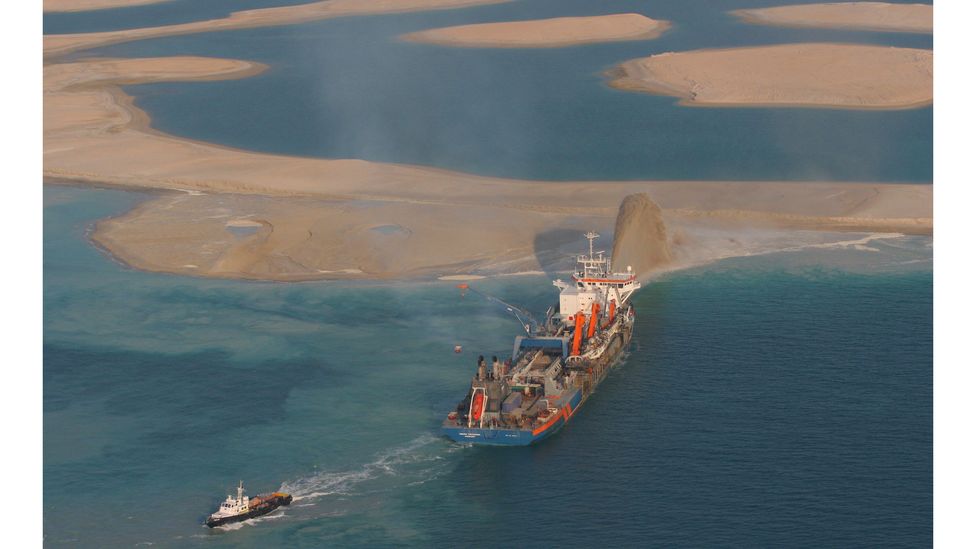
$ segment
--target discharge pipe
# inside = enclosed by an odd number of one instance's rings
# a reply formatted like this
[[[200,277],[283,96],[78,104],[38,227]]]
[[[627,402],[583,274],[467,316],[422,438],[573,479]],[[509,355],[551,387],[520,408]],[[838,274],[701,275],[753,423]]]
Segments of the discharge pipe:
[[[575,314],[575,327],[572,352],[572,356],[579,356],[583,333],[583,329],[585,322],[585,315],[580,311]]]
[[[594,301],[592,305],[591,313],[590,318],[589,325],[586,338],[589,339],[593,337],[595,333],[597,326],[599,322],[599,316],[600,306],[598,302]]]

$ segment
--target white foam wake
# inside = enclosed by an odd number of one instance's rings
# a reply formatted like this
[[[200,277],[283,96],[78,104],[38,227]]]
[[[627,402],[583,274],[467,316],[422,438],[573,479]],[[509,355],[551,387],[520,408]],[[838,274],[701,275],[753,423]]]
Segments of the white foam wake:
[[[416,485],[425,483],[440,475],[445,468],[440,465],[447,455],[462,447],[455,445],[448,445],[440,439],[430,434],[425,434],[403,445],[386,451],[378,455],[376,459],[356,469],[336,472],[325,471],[281,484],[281,491],[292,494],[294,501],[311,500],[330,495],[354,495],[357,489],[370,481],[391,477],[402,477],[405,485]]]
[[[785,252],[800,251],[810,249],[852,248],[861,251],[880,252],[878,248],[867,246],[873,241],[900,238],[904,236],[902,233],[872,233],[860,239],[852,240],[847,240],[814,244],[809,244],[788,248],[781,250]]]

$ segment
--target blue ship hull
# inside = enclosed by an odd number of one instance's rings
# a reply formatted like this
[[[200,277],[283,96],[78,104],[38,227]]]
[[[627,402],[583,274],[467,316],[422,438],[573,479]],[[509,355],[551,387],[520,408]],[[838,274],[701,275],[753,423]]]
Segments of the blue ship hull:
[[[584,399],[582,391],[577,390],[573,395],[561,402],[560,411],[556,413],[552,419],[541,427],[534,429],[483,428],[458,426],[443,426],[442,433],[456,442],[486,445],[509,446],[527,446],[548,438],[558,432],[576,412]]]

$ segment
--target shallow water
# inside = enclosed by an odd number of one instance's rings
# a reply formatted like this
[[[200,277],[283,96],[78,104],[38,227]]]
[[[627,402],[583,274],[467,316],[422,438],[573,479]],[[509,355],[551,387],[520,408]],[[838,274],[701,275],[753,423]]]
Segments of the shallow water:
[[[146,541],[161,546],[408,546],[509,545],[513,535],[559,546],[658,544],[665,545],[860,545],[915,546],[931,543],[931,238],[905,237],[872,241],[870,250],[851,246],[819,247],[730,260],[665,276],[637,294],[639,321],[632,353],[563,432],[539,447],[500,450],[459,446],[437,437],[439,418],[461,398],[477,353],[505,355],[518,325],[505,312],[471,294],[461,299],[452,281],[419,284],[319,283],[285,284],[206,280],[131,271],[89,245],[85,236],[93,220],[123,211],[143,197],[129,192],[49,186],[45,189],[44,526],[46,544],[90,547],[129,546]],[[291,507],[252,524],[211,531],[199,524],[240,478],[253,494],[282,487],[298,496]],[[546,277],[528,275],[475,282],[481,289],[541,312],[556,296]]]
[[[920,546],[932,540],[932,239],[886,235],[816,235],[791,243],[774,234],[756,236],[749,255],[664,275],[637,294],[638,326],[631,353],[563,432],[536,448],[491,449],[455,445],[436,436],[440,418],[462,397],[478,353],[506,355],[519,325],[503,311],[471,294],[460,298],[454,282],[281,284],[200,279],[132,271],[91,245],[86,236],[96,220],[128,210],[147,195],[120,191],[47,185],[44,212],[44,543],[77,546],[252,547],[528,545],[561,546]],[[260,151],[418,163],[497,175],[565,179],[610,178],[835,179],[931,181],[931,109],[885,112],[784,109],[692,109],[666,99],[605,88],[599,72],[621,60],[669,50],[808,40],[853,41],[931,48],[931,36],[777,29],[738,24],[721,11],[767,2],[631,2],[593,2],[541,0],[436,13],[342,19],[292,26],[166,38],[103,48],[94,53],[121,56],[192,54],[238,57],[272,64],[267,74],[241,81],[128,86],[162,131]],[[465,22],[632,11],[678,23],[659,40],[541,51],[467,50],[397,43],[393,36],[421,28]],[[46,32],[89,31],[202,19],[239,9],[285,2],[176,1],[151,7],[44,16]],[[249,524],[210,530],[200,524],[241,478],[252,494],[282,488],[296,495],[293,506]],[[547,277],[536,274],[473,281],[479,289],[541,312],[557,297]],[[398,235],[393,226],[378,226],[380,235]]]
[[[152,84],[126,87],[153,118],[155,127],[173,134],[261,152],[421,164],[497,176],[564,180],[665,179],[932,181],[932,108],[880,111],[780,108],[695,108],[676,105],[676,99],[610,89],[600,74],[620,61],[668,51],[809,41],[849,42],[932,48],[932,36],[917,34],[785,29],[744,24],[727,14],[726,10],[777,3],[739,0],[718,5],[706,0],[673,2],[537,0],[445,11],[335,19],[294,25],[163,38],[100,48],[90,53],[124,57],[187,54],[250,59],[271,65],[268,73],[238,81]],[[395,38],[402,33],[446,25],[567,15],[590,15],[633,11],[676,24],[658,40],[614,43],[551,49],[473,49],[402,43]]]

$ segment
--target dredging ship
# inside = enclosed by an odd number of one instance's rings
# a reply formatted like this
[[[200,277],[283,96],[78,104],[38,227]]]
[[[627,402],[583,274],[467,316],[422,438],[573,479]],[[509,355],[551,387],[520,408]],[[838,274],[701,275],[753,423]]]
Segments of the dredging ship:
[[[240,522],[270,513],[282,505],[287,506],[292,502],[292,496],[286,493],[278,492],[260,495],[250,498],[244,494],[243,482],[241,481],[237,489],[237,498],[228,495],[226,500],[221,504],[218,510],[207,518],[206,525],[211,528],[231,523]]]
[[[570,281],[554,280],[552,284],[560,290],[558,303],[547,312],[545,324],[525,324],[526,334],[515,337],[511,358],[503,364],[496,362],[489,366],[481,360],[466,396],[442,423],[442,433],[455,441],[489,445],[530,445],[551,436],[562,428],[604,379],[631,341],[636,314],[628,300],[641,286],[629,265],[626,273],[613,273],[611,258],[593,250],[593,241],[600,235],[590,232],[585,235],[589,242],[589,255],[577,255],[577,267]]]

